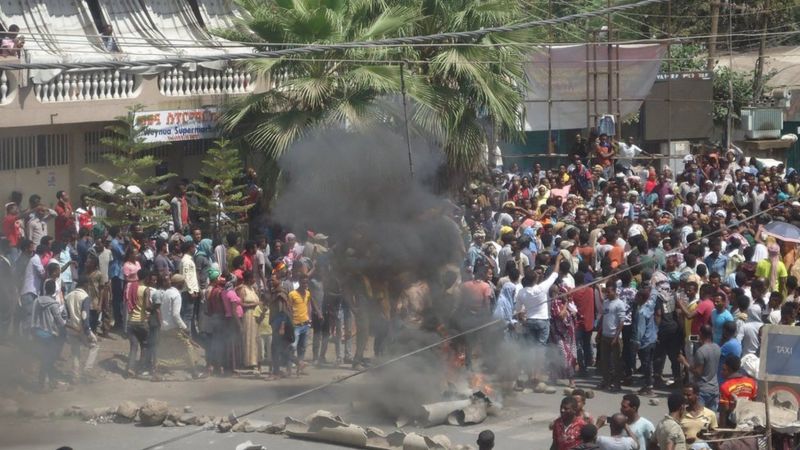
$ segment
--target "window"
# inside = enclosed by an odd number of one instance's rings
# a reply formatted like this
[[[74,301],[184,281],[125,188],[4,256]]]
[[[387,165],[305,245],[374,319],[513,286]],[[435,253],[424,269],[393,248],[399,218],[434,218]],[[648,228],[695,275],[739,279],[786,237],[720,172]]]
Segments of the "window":
[[[214,141],[210,139],[206,139],[202,140],[195,140],[185,141],[182,143],[184,148],[184,156],[202,156],[206,154],[210,148],[214,145]]]
[[[23,136],[0,138],[0,170],[15,170],[39,167],[49,167],[69,164],[69,137],[65,134],[52,134],[48,135]]]
[[[110,148],[102,143],[102,139],[110,137],[114,134],[111,131],[105,130],[93,131],[84,133],[85,164],[96,164],[105,163],[106,161],[103,155],[112,151]]]

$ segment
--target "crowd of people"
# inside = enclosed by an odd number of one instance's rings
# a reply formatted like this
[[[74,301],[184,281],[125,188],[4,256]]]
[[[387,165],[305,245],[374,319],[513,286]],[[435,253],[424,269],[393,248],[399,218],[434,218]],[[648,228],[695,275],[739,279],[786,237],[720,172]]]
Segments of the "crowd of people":
[[[482,295],[493,317],[506,325],[506,338],[547,353],[548,369],[540,364],[528,374],[533,383],[567,380],[574,387],[576,377],[586,377],[595,366],[600,389],[620,393],[622,386],[637,386],[639,395],[652,396],[657,388],[684,392],[669,399],[669,416],[645,434],[638,425],[638,397],[626,394],[620,416],[611,417],[612,435],[631,440],[628,445],[593,439],[597,426],[581,413],[582,400],[566,397],[553,430],[554,448],[635,448],[633,440],[645,449],[647,440],[657,440],[659,449],[681,449],[701,438],[699,431],[736,426],[734,411],[737,399],[755,399],[761,327],[765,324],[795,325],[797,319],[800,269],[796,243],[764,228],[776,220],[800,226],[800,204],[797,200],[800,178],[795,170],[781,165],[766,167],[757,158],[746,158],[738,148],[710,150],[683,158],[683,171],[674,174],[667,165],[658,170],[648,157],[637,159],[642,165],[618,158],[617,146],[603,135],[584,141],[586,147],[570,155],[570,163],[545,171],[537,162],[531,171],[522,172],[515,163],[508,171],[495,171],[491,180],[471,184],[463,223],[473,234],[463,268],[477,286],[469,286],[476,295]]]
[[[46,206],[38,194],[30,196],[28,208],[21,212],[17,202],[7,202],[3,228],[1,271],[3,279],[3,307],[0,313],[4,337],[11,335],[35,340],[41,352],[40,388],[46,390],[55,386],[60,377],[54,366],[66,343],[69,348],[73,370],[67,380],[76,382],[97,375],[95,364],[101,340],[116,334],[126,337],[130,344],[125,376],[161,379],[176,357],[195,378],[213,375],[233,375],[249,369],[261,372],[263,364],[269,364],[269,379],[304,372],[306,347],[311,342],[314,363],[325,364],[329,341],[334,341],[336,364],[349,363],[357,366],[366,362],[351,356],[352,320],[343,318],[348,311],[334,280],[323,293],[322,280],[330,276],[324,258],[328,238],[320,233],[286,234],[272,243],[261,233],[244,240],[242,233],[235,230],[213,240],[203,235],[184,184],[180,183],[172,200],[172,220],[168,228],[148,236],[137,223],[124,227],[103,225],[103,211],[84,194],[79,208],[75,209],[67,192],[58,191],[53,209]],[[54,225],[53,238],[49,229],[51,220]]]
[[[582,140],[568,163],[546,171],[538,163],[525,173],[514,164],[470,185],[453,217],[466,239],[460,274],[452,280],[465,328],[490,321],[502,323],[501,338],[548,354],[548,364],[531,364],[527,376],[533,385],[588,376],[595,367],[601,388],[614,392],[638,384],[638,395],[651,396],[658,387],[683,391],[668,398],[669,415],[656,426],[638,416],[639,398],[629,393],[623,399],[620,414],[594,422],[582,409],[581,391],[563,400],[560,419],[553,423],[554,448],[646,448],[653,439],[661,449],[679,449],[702,438],[701,432],[735,425],[733,414],[737,399],[755,399],[761,327],[765,324],[795,325],[798,305],[800,266],[795,244],[763,228],[774,220],[800,226],[799,173],[782,165],[769,167],[733,148],[685,156],[680,174],[649,159],[632,159],[644,153],[630,140],[620,146],[603,135]],[[6,204],[0,270],[15,283],[4,283],[4,296],[15,299],[15,306],[0,315],[15,335],[35,339],[43,350],[39,381],[44,389],[58,377],[53,365],[67,343],[72,357],[74,380],[92,373],[101,339],[116,331],[131,343],[125,375],[161,379],[166,355],[178,355],[195,377],[232,374],[269,364],[269,378],[306,371],[306,347],[311,341],[313,363],[325,365],[330,342],[335,346],[335,363],[365,368],[367,339],[373,333],[376,357],[382,354],[394,308],[378,286],[359,276],[344,282],[332,267],[327,235],[306,230],[295,234],[275,227],[246,239],[238,231],[207,236],[194,218],[184,185],[172,199],[171,228],[146,234],[136,222],[124,227],[103,226],[102,211],[85,194],[76,210],[66,192],[59,191],[51,210],[34,194],[23,212],[19,200]],[[491,333],[477,333],[463,345],[468,369],[475,355],[491,353]],[[376,302],[379,320],[370,326],[364,303]],[[596,439],[596,429],[608,423],[614,440]],[[54,220],[53,238],[47,227]]]

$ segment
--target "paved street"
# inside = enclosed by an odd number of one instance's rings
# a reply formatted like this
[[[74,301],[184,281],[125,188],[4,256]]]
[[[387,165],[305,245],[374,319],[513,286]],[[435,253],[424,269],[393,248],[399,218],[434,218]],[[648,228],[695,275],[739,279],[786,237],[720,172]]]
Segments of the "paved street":
[[[124,399],[142,402],[149,397],[163,400],[175,407],[191,406],[198,415],[224,415],[234,412],[238,414],[329,381],[350,372],[346,370],[312,369],[309,376],[268,383],[253,379],[209,379],[200,381],[152,383],[148,381],[110,378],[98,384],[90,390],[85,386],[44,395],[35,394],[27,395],[25,405],[39,412],[72,405],[91,406],[115,406]],[[16,419],[3,419],[0,429],[4,438],[3,448],[23,450],[52,449],[65,444],[81,450],[107,449],[112,445],[119,448],[142,448],[196,430],[196,427],[174,428],[145,428],[132,425],[102,424],[96,425],[82,422],[74,418],[56,419]],[[496,433],[498,449],[524,448],[535,449],[546,448],[550,443],[548,424],[557,414],[562,391],[555,394],[517,394],[506,399],[506,405],[499,416],[489,418],[482,424],[470,427],[441,426],[422,430],[408,426],[405,431],[419,431],[430,435],[445,434],[455,443],[474,444],[477,434],[484,429],[491,429]],[[394,429],[391,420],[368,411],[354,413],[349,406],[352,401],[363,400],[370,383],[369,376],[362,376],[283,405],[268,408],[248,417],[280,423],[287,416],[302,418],[319,409],[328,410],[355,424],[378,427],[388,432]],[[337,447],[288,439],[284,437],[257,433],[221,433],[204,431],[163,447],[179,449],[233,449],[237,444],[250,440],[272,449],[304,449]],[[601,392],[587,403],[587,409],[594,416],[611,413],[617,409],[622,394],[612,395]],[[651,407],[643,398],[642,414],[655,422],[663,415],[665,406]],[[590,387],[595,380],[582,380],[578,386]]]

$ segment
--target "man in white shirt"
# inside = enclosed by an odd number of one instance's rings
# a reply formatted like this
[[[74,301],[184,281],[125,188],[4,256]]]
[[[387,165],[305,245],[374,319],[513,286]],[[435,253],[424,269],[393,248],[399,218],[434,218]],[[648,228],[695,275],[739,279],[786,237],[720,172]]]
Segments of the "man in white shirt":
[[[616,163],[621,167],[624,173],[629,176],[631,175],[632,158],[633,158],[640,154],[645,153],[641,148],[635,145],[633,137],[629,137],[626,142],[620,143],[619,148],[619,156]]]
[[[189,327],[184,321],[181,314],[182,304],[182,292],[185,282],[185,277],[180,274],[173,274],[170,279],[170,287],[164,291],[162,298],[161,309],[161,332],[159,339],[161,343],[166,342],[173,341],[177,342],[177,346],[184,349],[183,355],[185,363],[191,371],[193,378],[203,378],[205,374],[197,370],[196,363],[198,359],[191,341],[189,333]]]
[[[548,345],[550,329],[549,299],[548,292],[559,277],[559,273],[555,270],[546,278],[537,284],[536,281],[543,277],[542,269],[537,268],[532,271],[527,271],[522,281],[522,289],[518,291],[515,297],[515,314],[524,325],[524,338],[529,345],[543,349]],[[541,369],[546,364],[536,364],[537,369],[533,369],[530,374],[530,381],[534,382],[545,379],[545,372]],[[555,267],[558,267],[561,257],[557,256]]]
[[[161,331],[165,332],[176,329],[188,334],[188,327],[182,319],[180,314],[182,303],[181,289],[183,288],[185,280],[182,274],[173,274],[170,279],[170,287],[164,291],[161,307],[161,319],[162,317]]]
[[[597,438],[597,443],[600,450],[639,450],[639,443],[638,439],[634,438],[635,435],[629,427],[627,423],[626,416],[620,413],[613,414],[609,421],[611,436],[601,436]]]
[[[541,268],[537,268],[532,271],[527,271],[522,281],[522,288],[515,296],[515,315],[521,316],[518,318],[525,323],[525,335],[530,343],[545,346],[549,343],[549,303],[548,292],[559,276],[558,272],[554,271],[545,279],[541,280],[543,274]],[[560,254],[556,259],[554,267],[558,267],[561,261]]]

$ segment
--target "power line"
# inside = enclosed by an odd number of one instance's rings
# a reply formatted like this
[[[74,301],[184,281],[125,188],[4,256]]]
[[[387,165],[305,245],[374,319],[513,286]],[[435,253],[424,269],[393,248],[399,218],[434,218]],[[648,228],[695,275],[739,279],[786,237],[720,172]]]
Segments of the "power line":
[[[641,13],[627,12],[626,15],[632,15],[644,17],[670,18],[676,19],[680,18],[693,19],[702,19],[711,18],[711,15],[665,15]],[[766,13],[780,12],[800,7],[800,4],[793,5],[781,8],[774,8],[766,10],[755,9],[750,11],[746,11],[732,14],[730,16],[735,18],[736,17],[755,15]],[[558,3],[564,3],[563,1]]]
[[[636,8],[648,5],[664,3],[669,0],[642,0],[635,3],[620,5],[589,12],[576,14],[555,18],[542,19],[534,21],[461,32],[449,32],[409,37],[384,39],[373,41],[351,42],[335,44],[320,44],[291,49],[250,53],[207,56],[197,56],[136,61],[109,61],[86,63],[0,63],[0,69],[93,69],[106,68],[111,69],[138,66],[162,65],[167,64],[172,65],[218,61],[245,60],[263,58],[276,58],[287,56],[306,54],[317,54],[330,51],[341,51],[359,48],[370,48],[383,45],[397,45],[435,43],[451,40],[480,39],[491,33],[504,33],[528,29],[538,26],[554,25],[579,19],[595,17]]]
[[[458,42],[420,43],[375,43],[368,46],[370,48],[390,48],[416,47],[433,48],[464,47],[487,48],[514,47],[520,48],[531,47],[543,47],[563,45],[581,45],[586,44],[582,37],[580,42],[558,42],[548,43],[538,42],[504,43]],[[645,39],[627,39],[612,41],[603,41],[602,44],[623,45],[629,44],[682,42],[695,40],[703,42],[709,38],[711,34],[698,34],[700,35],[678,36],[667,38]],[[178,40],[197,43],[193,45],[176,45],[169,47],[158,47],[142,39],[141,43],[127,44],[133,47],[155,48],[168,53],[170,48],[189,49],[207,49],[212,50],[222,48],[253,48],[244,45],[240,46],[224,46],[218,47],[203,45],[206,40]],[[96,51],[86,50],[75,50],[67,48],[63,52],[72,53],[106,54],[112,56],[137,55],[152,55],[152,53],[135,53],[131,52],[105,53],[101,50]],[[253,46],[292,47],[309,47],[315,44],[303,43],[279,43],[253,42]],[[758,32],[739,32],[731,35],[742,39],[734,39],[734,43],[746,42],[752,38],[759,38],[762,34]],[[800,29],[787,31],[767,33],[767,36],[790,36],[800,34]],[[83,39],[54,40],[55,45],[64,43],[87,44]],[[775,30],[791,26],[789,23],[768,28],[770,30]],[[43,41],[33,37],[32,42],[43,43]],[[75,38],[82,35],[58,35]],[[59,53],[42,49],[42,52],[57,54]],[[576,37],[581,37],[576,34],[571,34]]]

